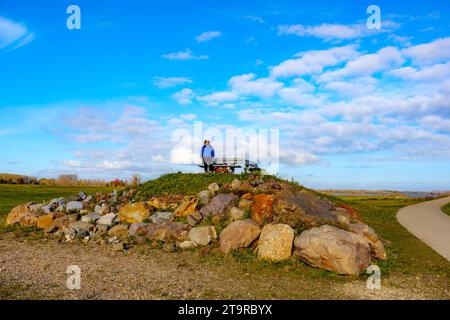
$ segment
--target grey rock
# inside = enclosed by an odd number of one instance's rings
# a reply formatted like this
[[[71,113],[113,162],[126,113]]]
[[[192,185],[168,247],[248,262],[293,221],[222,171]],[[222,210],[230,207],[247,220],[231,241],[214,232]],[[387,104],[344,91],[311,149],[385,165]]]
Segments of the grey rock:
[[[97,224],[110,226],[111,225],[113,224],[117,217],[117,215],[113,213],[109,213],[102,216],[97,220]]]
[[[169,212],[156,212],[156,213],[150,216],[149,219],[154,223],[161,223],[170,221],[173,215],[173,213]]]
[[[204,217],[219,215],[224,215],[235,203],[239,199],[238,195],[221,193],[217,195],[205,206],[200,209],[200,214]]]
[[[203,226],[199,227],[195,227],[190,230],[188,236],[189,240],[204,246],[210,243],[212,239],[217,239],[217,234],[215,229],[214,226]]]
[[[138,234],[143,233],[145,236],[146,231],[146,227],[149,225],[146,223],[135,223],[131,224],[128,231],[128,235],[129,237],[133,237],[137,235]]]
[[[66,210],[67,212],[78,211],[84,208],[82,202],[78,201],[71,201],[66,204]]]
[[[43,205],[40,209],[46,214],[49,214],[53,212],[54,208],[52,206],[48,205],[44,206]]]
[[[78,196],[81,200],[85,200],[87,196],[86,193],[85,193],[82,191],[81,190],[78,194]]]
[[[186,217],[187,219],[187,223],[191,226],[195,226],[201,222],[203,218],[204,217],[200,214],[201,213],[197,211],[191,214]]]
[[[198,197],[200,206],[204,206],[205,205],[210,201],[212,194],[210,190],[204,190],[200,192],[199,192],[197,196]]]
[[[95,230],[95,226],[93,224],[85,222],[78,221],[78,222],[71,223],[69,224],[69,228],[74,229],[77,236],[83,237],[89,235],[89,232]]]
[[[81,221],[83,222],[94,223],[101,217],[98,213],[92,212],[81,217]]]

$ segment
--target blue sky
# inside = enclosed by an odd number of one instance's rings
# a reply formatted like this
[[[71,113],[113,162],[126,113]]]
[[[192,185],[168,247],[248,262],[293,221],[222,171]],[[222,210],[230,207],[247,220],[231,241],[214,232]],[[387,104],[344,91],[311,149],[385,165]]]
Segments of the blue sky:
[[[309,187],[420,190],[450,189],[450,2],[444,1],[252,1],[20,1],[1,0],[0,8],[0,172],[11,172],[39,176],[56,176],[62,173],[77,173],[81,177],[126,178],[137,172],[147,179],[169,171],[198,169],[185,164],[198,156],[182,147],[192,141],[173,141],[172,134],[179,129],[192,130],[194,122],[202,121],[208,128],[278,129],[280,133],[280,176],[292,178]],[[367,6],[377,4],[381,10],[381,30],[369,30],[366,26]],[[81,30],[68,30],[66,8],[73,3],[81,8]]]

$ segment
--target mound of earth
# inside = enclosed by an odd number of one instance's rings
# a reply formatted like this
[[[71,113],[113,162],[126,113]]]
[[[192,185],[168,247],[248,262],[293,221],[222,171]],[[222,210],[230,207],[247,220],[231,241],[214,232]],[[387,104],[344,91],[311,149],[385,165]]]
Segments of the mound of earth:
[[[295,257],[313,266],[342,274],[359,274],[369,266],[372,259],[387,259],[382,241],[371,228],[362,222],[357,212],[345,204],[337,203],[315,192],[289,182],[270,177],[228,175],[234,179],[224,183],[212,182],[196,194],[148,194],[149,187],[144,184],[136,190],[127,188],[104,194],[87,195],[83,192],[69,199],[58,198],[42,204],[28,203],[17,206],[11,211],[6,220],[7,225],[18,224],[22,227],[36,227],[62,242],[81,241],[109,245],[115,250],[123,250],[136,243],[148,243],[154,247],[161,243],[164,250],[171,251],[203,247],[229,254],[235,250],[249,248],[263,261],[282,261]]]

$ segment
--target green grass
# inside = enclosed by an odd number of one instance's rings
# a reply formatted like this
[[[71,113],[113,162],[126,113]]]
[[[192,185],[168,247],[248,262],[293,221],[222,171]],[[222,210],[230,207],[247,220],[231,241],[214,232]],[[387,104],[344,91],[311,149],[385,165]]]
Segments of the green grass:
[[[208,185],[214,182],[218,183],[221,187],[224,183],[229,183],[236,178],[241,179],[245,178],[248,175],[240,174],[203,174],[173,173],[164,175],[154,180],[147,181],[140,186],[138,196],[139,198],[144,199],[153,196],[171,194],[194,195],[203,190],[207,189]]]
[[[400,225],[396,218],[396,214],[400,208],[423,201],[422,199],[406,198],[382,197],[340,197],[344,200],[351,206],[360,212],[364,221],[376,231],[378,235],[390,242],[386,247],[388,257],[387,261],[376,261],[382,270],[383,274],[398,273],[413,275],[431,274],[442,276],[450,282],[450,263]]]
[[[104,187],[83,187],[61,186],[22,185],[6,184],[0,184],[0,230],[6,231],[4,225],[7,215],[11,209],[20,204],[31,202],[37,202],[48,201],[54,198],[71,196],[75,195],[82,190],[88,194],[92,194],[98,191],[110,191],[114,188]],[[11,229],[14,227],[10,227],[7,229]]]
[[[450,203],[448,203],[441,208],[443,212],[450,216]]]

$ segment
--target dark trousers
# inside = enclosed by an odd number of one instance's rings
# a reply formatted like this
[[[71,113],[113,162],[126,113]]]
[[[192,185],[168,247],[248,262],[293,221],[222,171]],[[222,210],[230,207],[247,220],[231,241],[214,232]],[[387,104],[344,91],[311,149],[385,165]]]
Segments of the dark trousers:
[[[204,162],[203,161],[204,171],[205,173],[212,172],[214,172],[214,168],[212,164],[210,165],[209,165]]]

